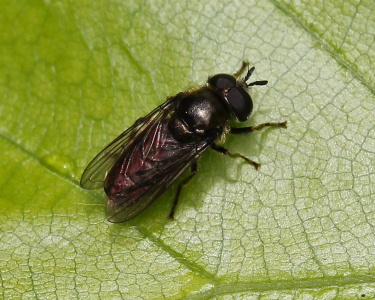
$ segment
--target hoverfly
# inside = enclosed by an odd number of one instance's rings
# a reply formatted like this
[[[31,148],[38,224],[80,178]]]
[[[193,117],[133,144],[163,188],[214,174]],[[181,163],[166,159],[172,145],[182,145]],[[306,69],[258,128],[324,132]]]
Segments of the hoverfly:
[[[248,62],[243,62],[241,69],[232,75],[228,74],[219,74],[209,77],[205,85],[187,90],[171,97],[144,117],[139,118],[134,124],[120,135],[99,153],[88,165],[82,175],[80,185],[85,189],[95,189],[103,187],[108,199],[106,210],[107,219],[111,222],[124,222],[135,217],[162,194],[189,166],[191,170],[190,175],[183,179],[178,186],[171,211],[168,217],[173,218],[179,197],[183,186],[188,183],[197,172],[197,161],[208,148],[228,156],[241,159],[257,168],[259,164],[238,153],[232,153],[217,143],[229,133],[238,134],[248,133],[267,127],[286,127],[286,121],[277,123],[264,123],[254,127],[244,127],[236,128],[227,126],[228,121],[233,119],[239,122],[247,121],[252,111],[253,105],[248,89],[253,86],[259,86],[268,84],[264,80],[247,83],[255,68],[249,68]],[[239,77],[248,69],[244,78]]]

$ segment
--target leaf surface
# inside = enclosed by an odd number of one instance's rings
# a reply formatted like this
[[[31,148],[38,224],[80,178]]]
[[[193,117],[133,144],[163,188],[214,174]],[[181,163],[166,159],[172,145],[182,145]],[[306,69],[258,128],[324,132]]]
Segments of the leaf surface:
[[[375,170],[375,132],[374,61],[375,11],[372,1],[329,1],[232,1],[226,4],[215,1],[189,1],[170,4],[160,1],[147,2],[107,1],[92,2],[4,1],[0,29],[0,150],[3,158],[0,162],[0,294],[2,298],[47,299],[59,298],[194,299],[364,299],[375,297],[374,271],[375,261]],[[209,74],[235,72],[243,59],[256,66],[255,80],[268,79],[267,87],[255,87],[250,91],[254,102],[254,113],[248,124],[288,120],[288,130],[272,129],[246,136],[229,137],[226,147],[260,162],[262,166],[258,172],[239,161],[208,151],[199,162],[199,173],[183,190],[174,221],[167,220],[176,185],[133,221],[114,225],[104,219],[105,196],[103,191],[86,191],[80,188],[79,180],[85,166],[108,143],[140,117],[171,96],[188,87],[203,84]]]

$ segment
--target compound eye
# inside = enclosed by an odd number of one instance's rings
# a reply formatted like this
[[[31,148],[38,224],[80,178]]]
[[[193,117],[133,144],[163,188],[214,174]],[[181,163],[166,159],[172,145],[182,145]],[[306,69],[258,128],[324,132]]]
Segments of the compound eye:
[[[236,86],[236,79],[232,75],[226,74],[218,74],[209,78],[207,82],[219,91],[223,91],[231,88],[235,86]]]
[[[250,96],[247,92],[246,90],[241,87],[232,87],[228,92],[226,96],[227,100],[230,105],[233,114],[236,119],[241,122],[247,120],[251,113],[253,108],[253,105],[252,100]]]

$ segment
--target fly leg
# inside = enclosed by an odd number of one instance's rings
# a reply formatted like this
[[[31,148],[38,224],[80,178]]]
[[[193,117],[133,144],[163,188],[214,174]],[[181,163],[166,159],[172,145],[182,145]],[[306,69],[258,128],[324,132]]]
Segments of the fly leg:
[[[237,134],[243,134],[250,133],[256,131],[262,130],[263,128],[270,127],[276,127],[287,128],[287,121],[283,121],[285,122],[269,122],[260,124],[256,126],[244,127],[234,128],[236,127],[230,127],[230,133]]]
[[[239,70],[234,73],[233,76],[237,79],[244,73],[247,68],[248,70],[249,63],[247,61],[243,61],[242,64],[242,65]]]
[[[229,156],[233,158],[241,158],[251,165],[256,169],[260,168],[260,164],[254,161],[253,161],[246,157],[238,153],[232,153],[227,149],[214,143],[211,146],[212,149],[222,154]]]
[[[285,120],[284,122],[280,122],[276,123],[270,122],[264,123],[256,126],[248,127],[237,128],[231,127],[229,128],[229,132],[235,134],[244,134],[249,133],[260,130],[267,127],[278,127],[287,128],[287,123]],[[227,149],[214,143],[211,146],[212,149],[218,152],[231,157],[234,158],[240,158],[244,160],[249,164],[251,165],[256,169],[260,168],[260,164],[238,153],[232,153]]]
[[[170,219],[174,219],[174,215],[177,205],[180,194],[182,190],[183,186],[187,184],[197,172],[197,161],[195,160],[194,159],[191,163],[191,174],[182,181],[179,183],[176,194],[174,200],[172,208],[170,212],[169,217]]]

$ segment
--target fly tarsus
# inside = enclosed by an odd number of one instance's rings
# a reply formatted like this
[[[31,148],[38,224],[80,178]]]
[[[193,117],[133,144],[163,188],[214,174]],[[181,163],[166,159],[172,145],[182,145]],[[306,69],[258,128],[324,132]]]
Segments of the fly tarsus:
[[[251,165],[257,170],[260,166],[260,164],[238,153],[232,153],[227,149],[214,143],[211,146],[212,149],[220,153],[233,158],[240,158],[244,160],[245,160],[245,162]]]
[[[260,124],[256,126],[242,127],[237,128],[235,127],[230,127],[230,133],[237,134],[243,134],[250,133],[255,131],[259,131],[265,128],[270,127],[274,127],[287,128],[287,121],[283,121],[285,122],[268,122]]]

